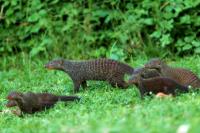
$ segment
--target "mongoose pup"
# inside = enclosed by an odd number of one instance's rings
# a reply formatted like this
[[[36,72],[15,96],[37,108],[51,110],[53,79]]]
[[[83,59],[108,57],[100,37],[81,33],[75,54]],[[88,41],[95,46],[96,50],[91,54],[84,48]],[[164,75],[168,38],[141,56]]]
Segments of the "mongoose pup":
[[[13,91],[15,92],[10,92],[8,96],[7,95],[8,103],[5,105],[8,107],[18,106],[20,108],[21,112],[25,113],[32,114],[36,112],[44,110],[54,106],[58,101],[72,101],[79,100],[81,99],[77,96],[59,96],[48,93],[35,93],[29,92],[25,93],[17,92]]]
[[[181,85],[172,79],[165,77],[160,76],[159,73],[156,72],[156,70],[146,69],[145,69],[143,74],[142,70],[138,75],[136,75],[131,79],[129,80],[129,84],[135,84],[139,89],[139,90],[143,99],[144,95],[149,94],[151,92],[155,94],[162,92],[162,93],[176,95],[176,92],[188,92],[188,87],[186,86]],[[155,74],[157,73],[158,75]],[[149,70],[149,74],[148,71]]]
[[[193,88],[200,88],[200,80],[192,71],[182,68],[176,68],[169,66],[163,61],[161,59],[155,58],[153,59],[152,59],[148,62],[145,64],[146,69],[147,68],[153,68],[158,70],[162,76],[170,78],[174,80],[178,83],[185,86],[189,86],[189,85]]]
[[[130,66],[126,64],[113,60],[109,59],[98,59],[83,61],[75,61],[71,60],[57,59],[59,60],[55,60],[51,61],[45,65],[46,68],[51,69],[60,70],[65,72],[70,76],[73,81],[74,87],[74,92],[78,92],[80,88],[80,86],[81,84],[84,89],[87,85],[86,81],[89,80],[98,80],[107,81],[114,87],[128,88],[128,83],[125,82],[124,77],[125,74],[131,75],[134,71],[134,69]]]

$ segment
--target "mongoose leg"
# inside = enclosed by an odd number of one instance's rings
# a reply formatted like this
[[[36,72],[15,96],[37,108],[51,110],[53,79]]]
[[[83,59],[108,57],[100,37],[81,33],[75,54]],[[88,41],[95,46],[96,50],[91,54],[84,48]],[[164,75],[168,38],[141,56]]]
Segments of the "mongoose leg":
[[[145,91],[145,87],[141,84],[143,83],[139,82],[138,87],[140,92],[141,98],[142,99],[144,99]]]
[[[84,80],[81,84],[82,88],[85,89],[86,89],[87,85],[87,82],[85,81]]]
[[[124,79],[120,79],[116,78],[118,79],[115,78],[110,80],[109,79],[109,83],[110,83],[112,87],[117,88],[115,87],[123,88],[124,89],[128,87],[128,84],[124,81],[122,80]]]
[[[114,79],[111,79],[111,82],[115,83],[116,87],[118,87],[122,89],[124,89],[128,88],[129,84],[128,86],[128,82],[127,84],[125,80],[124,82],[124,78],[123,74],[118,74],[117,77],[116,75]]]
[[[81,81],[77,80],[73,80],[74,86],[74,93],[80,92],[79,91],[81,83]]]
[[[114,89],[115,88],[117,87],[117,78],[116,77],[114,78],[110,78],[108,81],[111,85]]]
[[[109,82],[113,88],[116,88],[117,87],[117,83],[115,82]]]
[[[127,83],[122,79],[117,82],[117,86],[123,89],[127,89],[129,85],[127,84],[129,83]]]

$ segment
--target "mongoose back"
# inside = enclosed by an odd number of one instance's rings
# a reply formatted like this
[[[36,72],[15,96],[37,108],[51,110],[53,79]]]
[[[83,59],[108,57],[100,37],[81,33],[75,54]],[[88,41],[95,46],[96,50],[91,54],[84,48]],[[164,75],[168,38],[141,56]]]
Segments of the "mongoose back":
[[[161,75],[159,71],[155,69],[147,68],[141,67],[143,68],[136,68],[135,71],[131,76],[128,81],[130,84],[130,81],[132,85],[135,80],[137,82],[138,79],[137,79],[139,75],[141,78],[147,79],[150,78],[162,76]]]
[[[149,62],[145,64],[145,67],[148,68],[153,68],[158,70],[162,76],[170,78],[174,80],[180,84],[184,85],[185,86],[189,86],[189,85],[193,87],[194,88],[200,88],[200,80],[192,71],[182,68],[174,68],[169,66],[164,62],[160,59],[156,58],[149,61]]]
[[[81,84],[84,89],[87,85],[86,81],[89,80],[98,80],[107,81],[114,87],[118,86],[119,87],[123,88],[127,88],[128,86],[124,79],[124,75],[127,74],[131,75],[134,71],[134,69],[130,66],[126,64],[113,60],[109,59],[98,59],[83,61],[75,61],[71,60],[57,59],[59,60],[55,60],[51,61],[45,65],[46,68],[51,69],[60,70],[66,72],[70,76],[73,81],[74,85],[74,92],[78,92]]]
[[[47,109],[54,106],[58,101],[72,101],[79,100],[81,99],[77,96],[59,96],[48,93],[35,93],[29,92],[25,93],[17,92],[13,91],[15,92],[10,92],[7,97],[8,101],[7,105],[5,106],[9,107],[18,106],[23,113],[27,113],[30,114]]]

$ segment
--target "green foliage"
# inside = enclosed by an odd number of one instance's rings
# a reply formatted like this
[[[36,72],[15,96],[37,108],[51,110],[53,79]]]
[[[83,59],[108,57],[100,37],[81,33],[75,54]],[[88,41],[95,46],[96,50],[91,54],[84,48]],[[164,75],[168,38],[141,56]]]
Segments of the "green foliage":
[[[111,48],[109,51],[108,55],[107,53],[107,58],[113,59],[116,60],[123,60],[124,61],[126,57],[125,54],[125,52],[123,51],[124,50],[116,46],[116,42]]]
[[[188,53],[200,53],[200,39],[198,38],[200,34],[200,19],[199,15],[200,1],[184,0],[175,0],[164,1],[154,0],[132,1],[106,0],[98,1],[88,0],[70,1],[48,0],[43,1],[39,0],[28,1],[26,0],[1,0],[0,3],[1,7],[0,18],[0,55],[7,55],[12,53],[16,54],[22,51],[29,54],[32,57],[39,55],[45,56],[50,55],[57,55],[62,56],[83,58],[90,57],[96,57],[108,55],[107,49],[112,49],[111,47],[117,42],[119,48],[123,50],[125,54],[124,58],[128,58],[128,54],[135,56],[142,51],[149,53],[148,47],[152,47],[152,43],[157,49],[164,49],[172,52],[165,52],[164,55],[171,53],[176,53],[180,55]]]

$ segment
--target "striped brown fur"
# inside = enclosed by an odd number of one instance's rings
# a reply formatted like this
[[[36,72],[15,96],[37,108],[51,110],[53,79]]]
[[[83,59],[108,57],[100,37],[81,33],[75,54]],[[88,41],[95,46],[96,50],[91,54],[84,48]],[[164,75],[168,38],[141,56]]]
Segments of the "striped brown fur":
[[[159,93],[160,92],[167,94],[169,94],[176,95],[178,91],[181,92],[188,92],[188,87],[180,84],[174,80],[170,78],[161,76],[157,70],[156,69],[142,68],[141,71],[136,74],[133,75],[132,78],[129,79],[129,84],[135,84],[139,89],[142,97],[145,95],[150,93],[151,92],[155,94]]]
[[[162,76],[170,78],[183,85],[188,86],[190,85],[191,86],[194,88],[200,88],[200,80],[197,75],[192,72],[192,71],[182,68],[175,68],[168,65],[160,59],[155,58],[155,59],[150,60],[149,62],[145,64],[145,67],[148,68],[152,68],[156,69],[160,72]]]
[[[84,89],[87,86],[86,81],[89,80],[98,80],[107,81],[114,87],[119,86],[117,87],[126,88],[128,87],[128,85],[124,80],[124,75],[127,74],[131,75],[134,71],[134,69],[130,66],[126,64],[113,60],[109,59],[105,59],[101,58],[103,59],[97,59],[81,61],[77,61],[60,59],[51,61],[45,65],[45,67],[50,69],[61,70],[65,72],[70,76],[73,81],[74,85],[74,91],[77,92],[78,92],[81,84]]]

